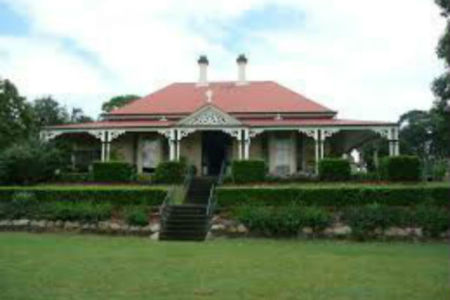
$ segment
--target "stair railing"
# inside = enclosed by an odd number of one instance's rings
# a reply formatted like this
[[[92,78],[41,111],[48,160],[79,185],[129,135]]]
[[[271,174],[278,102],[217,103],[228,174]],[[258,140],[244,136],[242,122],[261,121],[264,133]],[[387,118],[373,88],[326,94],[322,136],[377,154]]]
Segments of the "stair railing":
[[[216,204],[216,199],[217,201],[215,190],[217,185],[219,185],[223,183],[223,179],[226,168],[226,162],[227,161],[223,160],[221,166],[219,174],[216,182],[213,183],[211,187],[208,200],[207,213],[208,216],[211,217],[214,211]]]
[[[160,211],[160,215],[162,218],[165,208],[170,205],[174,203],[174,199],[176,194],[177,186],[178,185],[171,185],[168,191],[160,208],[159,213]],[[192,180],[193,176],[194,173],[192,168],[187,168],[184,178],[183,183],[183,200],[187,193]]]

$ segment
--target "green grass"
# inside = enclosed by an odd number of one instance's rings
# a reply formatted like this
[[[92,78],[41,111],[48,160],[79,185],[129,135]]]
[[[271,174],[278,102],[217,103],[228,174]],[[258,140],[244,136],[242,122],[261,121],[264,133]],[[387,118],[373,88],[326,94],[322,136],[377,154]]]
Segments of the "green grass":
[[[156,242],[141,238],[71,235],[12,233],[0,233],[0,299],[128,299],[370,299],[447,299],[450,293],[449,278],[448,244],[364,243],[321,241],[314,242],[279,240],[219,240],[201,243]]]

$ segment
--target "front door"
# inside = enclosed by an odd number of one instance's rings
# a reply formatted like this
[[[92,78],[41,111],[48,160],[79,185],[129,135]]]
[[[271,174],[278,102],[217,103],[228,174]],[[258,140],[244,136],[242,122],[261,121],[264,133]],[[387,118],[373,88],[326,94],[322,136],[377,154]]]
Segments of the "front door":
[[[220,131],[205,131],[202,135],[202,165],[203,167],[202,174],[210,176],[218,175],[223,161],[227,159],[227,151],[230,140],[229,136],[224,133]]]

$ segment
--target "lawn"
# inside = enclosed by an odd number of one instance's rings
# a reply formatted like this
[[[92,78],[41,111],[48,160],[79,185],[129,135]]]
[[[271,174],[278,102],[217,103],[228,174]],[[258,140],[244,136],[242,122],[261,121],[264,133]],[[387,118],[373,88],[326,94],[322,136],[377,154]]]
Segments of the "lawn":
[[[0,299],[79,299],[409,299],[447,299],[450,293],[449,278],[448,244],[379,243],[361,243],[322,241],[256,240],[218,240],[201,243],[156,242],[141,238],[88,236],[84,235],[52,234],[0,233]]]

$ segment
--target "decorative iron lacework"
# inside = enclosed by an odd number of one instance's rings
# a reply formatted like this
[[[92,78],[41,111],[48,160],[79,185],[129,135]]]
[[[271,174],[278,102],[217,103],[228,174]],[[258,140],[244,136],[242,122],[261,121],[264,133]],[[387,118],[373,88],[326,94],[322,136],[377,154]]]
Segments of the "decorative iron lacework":
[[[227,124],[227,120],[224,116],[213,111],[206,111],[199,116],[195,118],[192,122],[193,125],[220,125]]]

